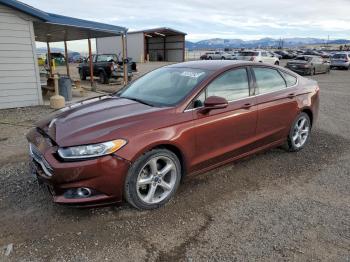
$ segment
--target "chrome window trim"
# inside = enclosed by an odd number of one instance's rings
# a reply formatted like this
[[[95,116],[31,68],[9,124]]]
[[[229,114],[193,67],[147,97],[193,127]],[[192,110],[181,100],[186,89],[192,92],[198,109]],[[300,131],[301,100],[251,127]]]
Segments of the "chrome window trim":
[[[287,85],[285,89],[276,90],[271,92],[261,94],[257,94],[246,96],[248,97],[232,100],[228,101],[228,103],[236,102],[242,100],[249,98],[252,98],[264,95],[271,94],[278,92],[282,90],[284,90],[296,87],[299,83],[299,79],[300,78],[296,77],[297,79],[296,84],[292,86],[288,87],[287,88]],[[201,106],[201,107],[186,109],[182,112],[188,112],[193,111],[197,109],[203,108],[205,106]],[[194,101],[192,101],[188,104],[190,104]],[[282,75],[283,79],[285,78]],[[280,71],[279,69],[276,70]]]

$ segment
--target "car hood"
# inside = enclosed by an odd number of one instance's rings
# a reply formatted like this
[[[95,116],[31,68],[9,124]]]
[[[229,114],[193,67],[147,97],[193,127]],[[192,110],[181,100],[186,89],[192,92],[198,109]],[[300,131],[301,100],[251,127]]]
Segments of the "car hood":
[[[161,108],[153,107],[130,100],[113,96],[103,96],[96,98],[87,100],[62,109],[55,112],[48,117],[36,123],[36,126],[47,134],[58,145],[62,147],[78,145],[98,143],[125,137],[128,134],[135,132],[141,132],[142,127],[144,122],[151,122],[155,112],[160,111],[169,110],[169,108]]]

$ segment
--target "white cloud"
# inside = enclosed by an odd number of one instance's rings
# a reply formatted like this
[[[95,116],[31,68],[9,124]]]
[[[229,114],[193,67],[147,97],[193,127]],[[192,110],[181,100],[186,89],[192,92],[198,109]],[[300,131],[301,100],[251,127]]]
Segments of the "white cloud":
[[[165,26],[174,28],[188,33],[187,39],[196,40],[218,37],[232,38],[255,39],[262,37],[285,37],[289,36],[318,37],[325,37],[329,35],[333,38],[350,37],[350,0],[334,0],[330,1],[320,0],[247,0],[243,1],[233,0],[217,0],[213,1],[201,0],[179,0],[173,1],[153,0],[107,0],[103,1],[87,0],[63,0],[57,1],[21,0],[40,9],[50,12],[124,26],[136,29],[143,29],[158,26]]]

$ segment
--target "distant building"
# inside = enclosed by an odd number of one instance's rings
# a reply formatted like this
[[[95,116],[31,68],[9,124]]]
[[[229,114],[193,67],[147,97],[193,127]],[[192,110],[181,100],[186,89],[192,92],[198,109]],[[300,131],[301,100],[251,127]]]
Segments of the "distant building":
[[[128,32],[127,37],[127,55],[132,58],[133,61],[138,62],[142,62],[147,60],[152,61],[184,62],[185,56],[185,37],[186,33],[169,28],[162,27],[164,28],[158,28],[132,32]],[[122,55],[122,41],[120,36],[113,37],[97,38],[96,41],[96,49],[98,54],[106,54],[110,53]]]

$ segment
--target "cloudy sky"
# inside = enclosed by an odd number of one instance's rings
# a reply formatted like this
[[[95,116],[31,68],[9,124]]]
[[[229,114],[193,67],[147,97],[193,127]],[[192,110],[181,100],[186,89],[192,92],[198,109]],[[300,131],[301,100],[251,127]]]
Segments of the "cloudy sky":
[[[279,37],[312,37],[325,38],[329,35],[331,39],[344,38],[350,38],[350,0],[263,0],[217,0],[213,1],[207,0],[176,0],[172,1],[162,0],[65,0],[56,1],[34,0],[21,0],[26,3],[44,11],[127,27],[129,31],[157,27],[169,27],[183,31],[187,33],[187,40],[194,41],[211,38],[224,38],[259,39],[263,37],[281,38]],[[70,44],[73,48],[86,49],[85,44],[79,42]]]

